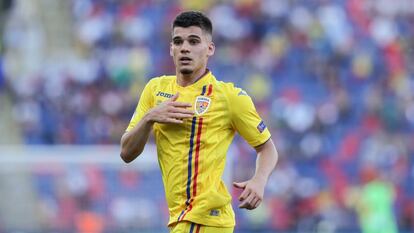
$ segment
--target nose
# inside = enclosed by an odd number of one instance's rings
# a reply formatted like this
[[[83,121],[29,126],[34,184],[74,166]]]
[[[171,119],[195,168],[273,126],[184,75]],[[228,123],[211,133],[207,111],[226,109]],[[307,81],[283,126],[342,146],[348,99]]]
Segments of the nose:
[[[181,46],[180,51],[182,53],[189,53],[190,51],[190,46],[189,42],[186,41],[185,40]]]

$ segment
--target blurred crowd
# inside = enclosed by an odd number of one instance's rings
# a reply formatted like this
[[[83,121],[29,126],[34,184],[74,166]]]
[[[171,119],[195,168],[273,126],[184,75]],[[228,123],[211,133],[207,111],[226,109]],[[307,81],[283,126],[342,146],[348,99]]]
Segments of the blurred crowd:
[[[0,85],[13,95],[14,106],[13,113],[20,127],[25,144],[117,144],[134,111],[141,89],[151,77],[174,73],[174,66],[168,52],[172,19],[183,9],[197,9],[206,12],[213,21],[216,52],[208,66],[218,79],[234,82],[252,96],[258,110],[271,130],[281,158],[266,190],[265,205],[250,214],[237,210],[239,227],[263,226],[274,230],[311,229],[327,232],[337,229],[358,229],[365,212],[359,208],[358,197],[365,185],[374,179],[388,187],[391,211],[400,230],[412,231],[414,226],[414,5],[411,0],[323,0],[307,1],[289,0],[177,1],[155,0],[125,0],[121,1],[101,0],[71,0],[73,47],[68,60],[48,59],[41,61],[34,59],[44,45],[40,26],[28,27],[29,22],[9,22],[5,29],[5,49],[26,51],[32,60],[24,61],[27,72],[21,71],[17,77],[8,66],[7,55],[0,60]],[[251,174],[255,157],[253,151],[238,137],[234,173],[237,180],[247,179]],[[22,38],[32,38],[35,42],[29,42]]]
[[[162,190],[162,184],[161,175],[158,170],[153,169],[148,172],[141,173],[134,169],[117,169],[112,166],[104,165],[66,166],[62,163],[53,167],[37,166],[31,171],[34,178],[33,185],[37,191],[38,197],[36,201],[37,216],[42,232],[74,232],[81,233],[124,232],[141,232],[147,230],[151,232],[166,232],[165,224],[168,220],[168,211]]]

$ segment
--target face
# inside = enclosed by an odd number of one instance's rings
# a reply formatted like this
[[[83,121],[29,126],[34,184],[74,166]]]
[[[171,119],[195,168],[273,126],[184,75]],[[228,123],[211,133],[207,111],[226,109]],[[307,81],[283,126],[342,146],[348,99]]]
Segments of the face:
[[[211,40],[211,36],[203,32],[201,28],[196,26],[185,27],[174,27],[172,37],[172,41],[170,45],[170,54],[173,58],[175,66],[177,71],[184,75],[190,75],[198,71],[206,69],[208,58],[214,54],[214,50],[215,48],[213,43]]]

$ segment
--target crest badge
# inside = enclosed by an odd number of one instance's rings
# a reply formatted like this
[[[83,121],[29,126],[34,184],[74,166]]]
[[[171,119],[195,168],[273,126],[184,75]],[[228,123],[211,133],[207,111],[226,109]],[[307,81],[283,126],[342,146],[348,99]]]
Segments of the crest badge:
[[[210,105],[211,101],[211,99],[207,97],[203,96],[198,96],[197,98],[196,96],[195,107],[195,112],[197,115],[201,115],[205,113],[208,109]]]

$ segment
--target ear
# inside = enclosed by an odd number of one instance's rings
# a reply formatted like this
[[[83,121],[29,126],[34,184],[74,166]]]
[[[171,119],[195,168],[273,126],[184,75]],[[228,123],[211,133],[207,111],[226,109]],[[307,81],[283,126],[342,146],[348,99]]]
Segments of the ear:
[[[173,55],[173,48],[172,50],[173,45],[171,41],[170,43],[170,47],[169,51],[171,58]]]
[[[214,55],[215,49],[215,44],[212,42],[210,42],[208,47],[208,51],[207,54],[209,57]]]

